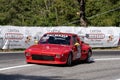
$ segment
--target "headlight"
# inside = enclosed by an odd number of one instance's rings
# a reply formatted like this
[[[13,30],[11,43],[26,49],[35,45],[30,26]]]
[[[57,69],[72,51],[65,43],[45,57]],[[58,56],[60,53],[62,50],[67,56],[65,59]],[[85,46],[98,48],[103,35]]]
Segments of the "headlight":
[[[60,58],[64,56],[64,54],[56,54],[56,58]]]
[[[25,53],[26,56],[30,56],[30,53],[28,52]]]
[[[61,57],[60,54],[56,54],[56,58],[60,58]]]

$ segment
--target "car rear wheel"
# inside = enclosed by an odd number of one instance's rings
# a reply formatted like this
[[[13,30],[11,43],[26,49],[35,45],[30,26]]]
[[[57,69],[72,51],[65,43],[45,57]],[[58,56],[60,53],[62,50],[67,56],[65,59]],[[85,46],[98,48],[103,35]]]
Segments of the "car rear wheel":
[[[88,51],[87,58],[86,57],[85,62],[89,63],[90,61],[90,60],[92,53],[91,51]]]
[[[72,64],[72,54],[69,54],[68,57],[66,65],[67,63],[67,66],[71,66]]]

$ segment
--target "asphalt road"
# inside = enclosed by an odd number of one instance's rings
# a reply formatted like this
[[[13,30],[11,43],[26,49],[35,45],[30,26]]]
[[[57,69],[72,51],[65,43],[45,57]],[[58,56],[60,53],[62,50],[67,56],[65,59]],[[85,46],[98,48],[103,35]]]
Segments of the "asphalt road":
[[[0,53],[0,80],[120,80],[120,51],[93,51],[93,55],[92,57],[94,61],[95,62],[87,63],[73,63],[75,64],[71,67],[62,66],[58,65],[46,65],[30,64],[26,64],[25,59],[25,57],[23,53]]]

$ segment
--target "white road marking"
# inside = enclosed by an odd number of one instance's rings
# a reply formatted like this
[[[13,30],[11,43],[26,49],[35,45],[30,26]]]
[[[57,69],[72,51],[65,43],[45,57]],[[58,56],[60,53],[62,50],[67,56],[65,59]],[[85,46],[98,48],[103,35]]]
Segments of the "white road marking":
[[[103,61],[114,60],[120,60],[120,58],[102,58],[100,59],[93,59],[96,61]]]
[[[33,66],[32,64],[28,64],[26,65],[22,65],[10,67],[5,68],[1,68],[0,71],[8,70],[18,68],[26,67]]]
[[[116,79],[116,80],[120,80],[120,79]]]
[[[1,68],[0,71],[8,70],[18,68],[26,67],[33,66],[33,64],[28,64],[24,65],[14,66],[13,67]],[[100,59],[92,59],[95,61],[103,61],[116,60],[120,60],[120,58],[102,58]],[[120,79],[116,79],[119,80],[120,80]]]

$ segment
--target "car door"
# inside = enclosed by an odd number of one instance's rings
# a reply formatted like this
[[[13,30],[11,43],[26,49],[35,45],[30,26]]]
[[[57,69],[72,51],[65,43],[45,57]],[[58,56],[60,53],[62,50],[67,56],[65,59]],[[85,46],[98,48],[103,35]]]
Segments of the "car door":
[[[72,58],[77,59],[81,57],[81,48],[78,37],[75,35],[73,36],[72,37],[72,43],[74,47],[74,57]]]

